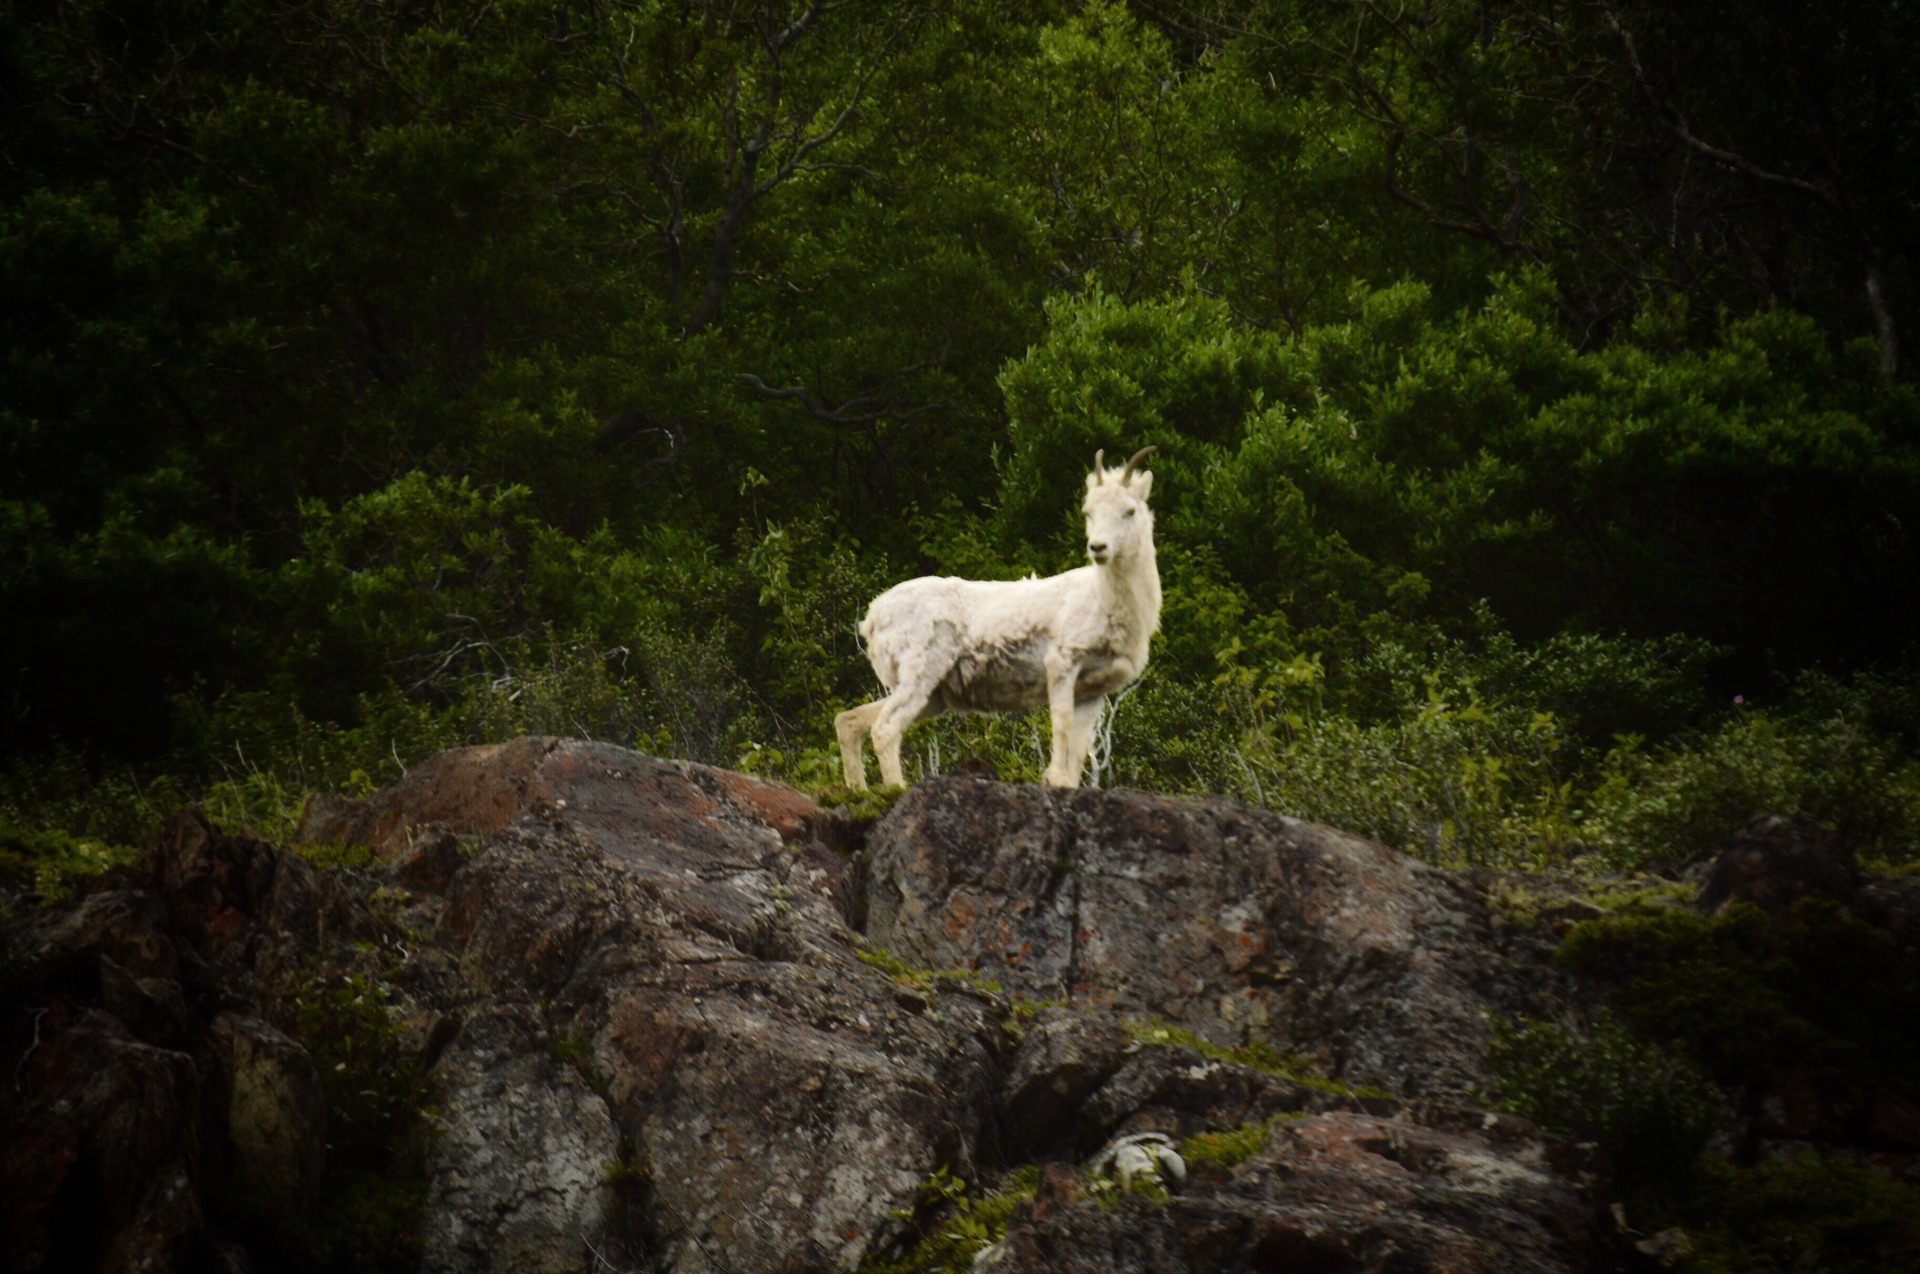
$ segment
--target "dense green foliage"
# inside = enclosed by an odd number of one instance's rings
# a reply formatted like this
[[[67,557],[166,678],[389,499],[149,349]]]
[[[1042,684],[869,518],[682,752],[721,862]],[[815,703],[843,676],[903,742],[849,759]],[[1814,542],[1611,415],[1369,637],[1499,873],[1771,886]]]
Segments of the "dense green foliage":
[[[1581,923],[1568,934],[1557,957],[1569,967],[1613,982],[1616,1009],[1638,1033],[1676,1048],[1722,1083],[1762,1091],[1780,1067],[1831,1066],[1917,1096],[1912,1060],[1920,1050],[1920,959],[1896,946],[1886,930],[1860,920],[1830,901],[1810,898],[1798,901],[1776,922],[1752,904],[1737,904],[1711,917],[1683,909],[1630,907],[1606,918]]]
[[[1920,1246],[1920,1189],[1839,1154],[1814,1151],[1741,1163],[1704,1150],[1732,1101],[1756,1104],[1785,1067],[1812,1067],[1914,1096],[1913,1056],[1920,1045],[1920,960],[1894,946],[1887,933],[1823,899],[1802,899],[1775,918],[1744,902],[1712,916],[1652,901],[1630,901],[1611,914],[1573,926],[1556,958],[1606,987],[1612,1010],[1600,1009],[1585,1027],[1530,1021],[1497,1025],[1491,1060],[1500,1078],[1497,1095],[1507,1107],[1561,1133],[1600,1143],[1617,1170],[1616,1185],[1634,1225],[1646,1233],[1682,1225],[1695,1248],[1689,1268],[1711,1273],[1792,1269],[1812,1264],[1835,1270],[1905,1269]]]
[[[1722,1095],[1696,1068],[1657,1045],[1637,1038],[1603,1009],[1584,1033],[1547,1022],[1524,1021],[1497,1026],[1489,1060],[1500,1077],[1497,1095],[1511,1110],[1560,1133],[1600,1145],[1624,1184],[1635,1189],[1685,1174],[1704,1148],[1721,1115]]]
[[[194,8],[19,5],[0,28],[9,81],[0,237],[9,304],[0,323],[0,604],[6,689],[4,821],[111,844],[137,840],[159,809],[209,791],[228,819],[284,829],[311,788],[363,790],[440,747],[528,730],[599,737],[830,787],[832,712],[871,691],[851,625],[885,584],[929,570],[1005,578],[1076,561],[1073,485],[1094,451],[1154,444],[1168,620],[1153,668],[1103,734],[1099,782],[1235,793],[1348,826],[1441,861],[1647,863],[1689,857],[1761,805],[1840,824],[1870,856],[1912,856],[1920,802],[1907,666],[1920,575],[1906,529],[1920,523],[1920,407],[1896,363],[1910,293],[1896,173],[1863,130],[1911,118],[1914,103],[1873,78],[1908,19],[1854,9],[1807,33],[1787,9],[1760,11],[1776,44],[1654,9],[1318,6],[939,3],[821,10],[760,4]],[[1038,774],[1046,731],[1011,717],[924,725],[909,747],[917,774],[985,753],[1011,778]]]

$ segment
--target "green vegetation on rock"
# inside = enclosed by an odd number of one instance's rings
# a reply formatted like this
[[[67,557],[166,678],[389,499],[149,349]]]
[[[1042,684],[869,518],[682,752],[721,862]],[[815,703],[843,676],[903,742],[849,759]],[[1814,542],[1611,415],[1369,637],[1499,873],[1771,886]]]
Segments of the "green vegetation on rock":
[[[968,1274],[978,1253],[1003,1237],[1013,1208],[1033,1198],[1039,1181],[1039,1167],[1030,1165],[1016,1169],[991,1186],[974,1191],[967,1182],[942,1166],[922,1184],[917,1208],[905,1210],[897,1219],[913,1224],[920,1237],[907,1250],[895,1256],[872,1256],[860,1266],[861,1274]]]

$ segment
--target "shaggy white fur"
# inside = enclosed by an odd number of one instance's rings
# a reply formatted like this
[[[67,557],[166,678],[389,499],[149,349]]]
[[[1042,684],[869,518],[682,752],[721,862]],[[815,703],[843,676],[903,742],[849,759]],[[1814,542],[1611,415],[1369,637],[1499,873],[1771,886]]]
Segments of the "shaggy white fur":
[[[1083,504],[1090,565],[1044,579],[974,581],[953,577],[923,577],[900,584],[874,600],[859,630],[887,696],[838,714],[836,721],[846,783],[858,789],[866,786],[861,744],[870,735],[886,784],[903,783],[900,749],[903,733],[915,721],[947,712],[998,712],[1047,706],[1052,716],[1052,755],[1044,777],[1050,785],[1079,785],[1091,736],[1108,696],[1138,678],[1147,663],[1150,639],[1159,627],[1161,592],[1152,536],[1153,516],[1147,502],[1154,476],[1136,466],[1157,448],[1147,447],[1122,466],[1108,470],[1098,452]]]

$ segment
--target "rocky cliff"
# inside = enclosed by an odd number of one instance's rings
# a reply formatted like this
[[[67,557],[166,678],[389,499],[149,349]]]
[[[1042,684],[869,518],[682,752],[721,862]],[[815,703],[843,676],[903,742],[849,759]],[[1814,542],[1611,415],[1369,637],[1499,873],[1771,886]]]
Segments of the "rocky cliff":
[[[228,1270],[416,1265],[425,1271],[848,1270],[897,1258],[965,1200],[961,1187],[1025,1168],[1031,1188],[992,1228],[980,1266],[1007,1270],[1611,1270],[1638,1258],[1610,1215],[1605,1162],[1518,1119],[1482,1111],[1489,1014],[1549,1011],[1574,991],[1549,962],[1557,912],[1550,902],[1529,927],[1509,924],[1496,883],[1432,869],[1354,837],[1239,804],[1005,784],[959,775],[916,786],[871,827],[824,811],[790,788],[601,744],[527,739],[445,754],[369,799],[310,810],[301,853],[222,833],[191,811],[174,816],[141,859],[58,906],[22,907],[6,924],[7,1084],[0,1096],[0,1225],[5,1270]],[[1144,1130],[1240,1147],[1161,1189],[1113,1191],[1078,1168],[1113,1137]]]

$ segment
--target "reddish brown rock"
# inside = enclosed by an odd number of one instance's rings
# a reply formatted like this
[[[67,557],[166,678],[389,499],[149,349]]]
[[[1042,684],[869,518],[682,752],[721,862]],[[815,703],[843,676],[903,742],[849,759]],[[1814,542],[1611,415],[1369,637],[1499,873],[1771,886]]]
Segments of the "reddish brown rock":
[[[1857,1078],[1835,1068],[1793,1067],[1781,1070],[1760,1105],[1759,1132],[1764,1138],[1847,1146],[1907,1154],[1920,1152],[1920,1105],[1881,1084]]]
[[[496,1004],[541,1003],[548,1032],[581,1053],[582,1079],[602,1089],[652,1205],[645,1224],[625,1227],[559,1207],[547,1239],[523,1225],[513,1242],[545,1268],[556,1252],[578,1250],[578,1233],[605,1233],[604,1254],[665,1269],[696,1268],[718,1251],[741,1269],[853,1268],[930,1171],[943,1164],[969,1173],[990,1099],[998,1032],[988,1006],[961,993],[908,991],[859,959],[833,893],[838,862],[828,843],[838,824],[799,793],[738,774],[653,759],[619,748],[549,739],[446,753],[369,800],[309,821],[309,838],[368,840],[409,866],[423,843],[450,835],[479,837],[472,857],[448,881],[435,941],[453,956],[463,983]],[[493,1250],[490,1185],[480,1163],[499,1138],[450,1138],[439,1148],[432,1197],[452,1214],[434,1223],[452,1250]],[[521,1164],[526,1188],[552,1199],[585,1200],[576,1187],[578,1154],[554,1152]],[[499,1059],[455,1083],[474,1051],[465,1031],[445,1056],[449,1092],[472,1092],[518,1065]],[[527,1098],[525,1135],[541,1146],[570,1146],[564,1109]]]

